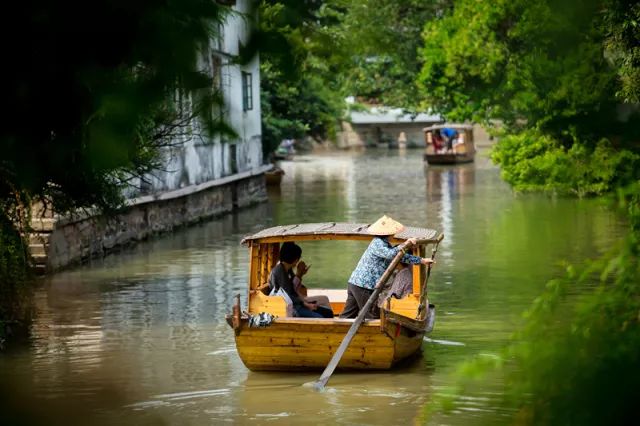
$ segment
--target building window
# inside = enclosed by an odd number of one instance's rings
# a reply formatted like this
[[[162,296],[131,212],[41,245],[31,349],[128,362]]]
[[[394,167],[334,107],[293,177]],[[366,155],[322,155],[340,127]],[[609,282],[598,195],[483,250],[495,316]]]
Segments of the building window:
[[[215,92],[221,91],[222,87],[222,63],[221,58],[213,54],[211,58],[212,80],[212,85]]]
[[[243,111],[253,110],[252,87],[252,74],[250,73],[242,72],[242,84],[243,106]]]

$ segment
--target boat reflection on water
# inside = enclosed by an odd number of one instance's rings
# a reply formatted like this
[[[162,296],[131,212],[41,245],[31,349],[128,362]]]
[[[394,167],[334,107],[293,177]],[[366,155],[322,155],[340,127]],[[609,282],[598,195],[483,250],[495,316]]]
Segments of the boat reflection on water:
[[[443,243],[441,251],[442,260],[446,263],[448,269],[453,268],[454,264],[453,253],[451,248],[456,238],[456,226],[454,220],[465,207],[465,199],[468,195],[472,195],[476,189],[476,171],[477,163],[471,163],[452,166],[442,166],[424,165],[423,169],[426,183],[426,195],[428,216],[433,218],[428,221],[438,227],[447,237]],[[444,271],[444,282],[451,283],[453,278],[448,272]]]
[[[427,191],[427,196],[429,201],[439,201],[445,194],[455,198],[459,195],[473,193],[476,181],[475,176],[476,172],[476,168],[474,164],[467,164],[455,166],[434,166],[424,165],[424,174],[426,179]]]

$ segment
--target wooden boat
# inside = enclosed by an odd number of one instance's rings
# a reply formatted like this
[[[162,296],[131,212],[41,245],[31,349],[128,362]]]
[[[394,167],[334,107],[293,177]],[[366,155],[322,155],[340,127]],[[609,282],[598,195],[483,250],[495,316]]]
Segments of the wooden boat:
[[[353,323],[354,319],[341,319],[337,317],[344,307],[347,296],[345,276],[345,290],[325,289],[308,289],[308,296],[323,294],[328,296],[336,318],[302,318],[286,316],[286,301],[280,296],[268,296],[260,290],[268,280],[269,272],[278,262],[280,244],[287,241],[370,240],[374,237],[367,233],[368,224],[346,223],[312,223],[272,227],[246,237],[241,242],[249,247],[250,267],[248,290],[248,306],[243,310],[240,305],[240,295],[236,295],[236,302],[232,309],[232,314],[227,315],[227,321],[234,331],[237,351],[244,364],[251,370],[288,370],[321,369],[325,367]],[[424,335],[432,329],[435,318],[435,307],[428,302],[425,284],[426,268],[422,265],[415,265],[413,271],[413,292],[403,299],[390,298],[381,309],[381,319],[365,320],[338,364],[338,369],[387,369],[420,352]],[[434,230],[408,227],[389,241],[397,245],[411,237],[422,241],[409,252],[423,257],[429,244],[435,249],[444,236]],[[266,327],[252,327],[251,319],[264,311],[277,317]]]
[[[289,161],[293,160],[294,155],[290,153],[288,153],[281,151],[274,151],[272,155],[273,160],[280,161],[284,160],[285,161]]]
[[[473,162],[476,152],[473,134],[473,127],[470,125],[448,124],[441,124],[424,128],[426,147],[424,155],[424,160],[429,164],[452,164]],[[455,130],[458,134],[453,139],[450,147],[447,146],[446,139],[440,136],[440,132],[447,128]]]
[[[271,169],[267,170],[265,173],[266,184],[270,186],[277,186],[281,184],[282,178],[285,173],[282,169],[276,166]]]

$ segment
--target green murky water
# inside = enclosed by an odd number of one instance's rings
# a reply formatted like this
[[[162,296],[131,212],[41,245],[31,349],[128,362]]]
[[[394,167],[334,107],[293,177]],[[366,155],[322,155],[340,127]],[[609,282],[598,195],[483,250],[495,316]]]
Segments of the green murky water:
[[[3,413],[12,423],[35,424],[135,424],[208,425],[221,423],[248,424],[423,424],[423,412],[435,395],[452,384],[450,373],[464,360],[497,352],[520,322],[520,315],[549,279],[561,274],[561,260],[579,263],[606,250],[624,232],[618,216],[596,200],[552,199],[541,195],[514,195],[481,151],[474,164],[452,167],[426,167],[419,151],[372,150],[365,153],[343,153],[301,157],[282,165],[286,173],[281,188],[270,192],[270,202],[157,239],[85,266],[49,277],[36,291],[37,316],[30,347],[0,356]],[[323,394],[301,387],[319,374],[253,373],[246,370],[235,351],[232,332],[223,320],[236,293],[245,299],[248,259],[246,248],[239,245],[241,237],[267,226],[290,223],[337,221],[370,222],[387,213],[404,224],[436,228],[445,234],[430,281],[430,300],[437,305],[436,326],[424,348],[424,356],[410,365],[389,372],[336,374]],[[305,243],[303,257],[312,266],[307,283],[342,289],[363,248],[362,243]],[[465,398],[453,414],[433,416],[427,423],[460,425],[504,423],[510,414],[497,404],[500,394],[497,379],[491,379]]]

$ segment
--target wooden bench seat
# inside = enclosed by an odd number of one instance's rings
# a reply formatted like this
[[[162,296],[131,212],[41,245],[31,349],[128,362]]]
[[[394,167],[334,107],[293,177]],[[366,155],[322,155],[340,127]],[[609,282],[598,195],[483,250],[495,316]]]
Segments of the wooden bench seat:
[[[251,293],[249,300],[249,313],[254,314],[262,312],[267,312],[280,317],[286,317],[286,302],[282,296],[268,296],[260,291]],[[340,314],[344,308],[347,296],[347,289],[308,289],[307,296],[324,296],[328,297],[333,311],[336,316]],[[419,299],[418,295],[410,294],[402,299],[390,298],[390,311],[409,318],[415,318],[419,304]]]

